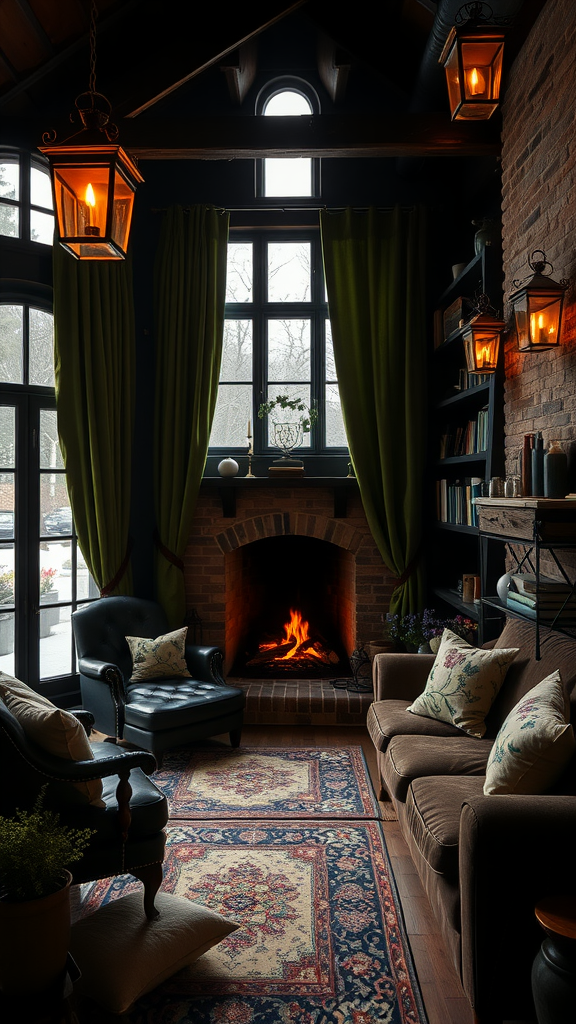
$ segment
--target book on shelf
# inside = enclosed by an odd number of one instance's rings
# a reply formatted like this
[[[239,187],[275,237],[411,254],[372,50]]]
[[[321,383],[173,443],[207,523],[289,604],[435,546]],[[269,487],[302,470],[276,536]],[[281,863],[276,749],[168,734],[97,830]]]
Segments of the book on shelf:
[[[554,594],[559,595],[571,593],[573,589],[572,585],[566,581],[543,575],[537,575],[533,573],[513,573],[511,576],[511,581],[514,585],[515,589],[520,593],[542,596],[545,594],[550,595]]]
[[[488,430],[489,420],[488,407],[484,407],[479,411],[476,419],[469,420],[466,424],[451,424],[442,428],[440,435],[440,450],[439,455],[440,459],[476,454],[487,450]]]
[[[457,390],[464,391],[489,381],[491,375],[474,371],[470,371],[466,368],[462,368],[459,370]]]
[[[468,477],[451,481],[444,478],[436,481],[436,509],[437,517],[440,522],[458,525],[473,526],[478,526],[477,512],[473,498],[480,496],[483,480],[477,477]]]
[[[569,610],[576,614],[576,596],[570,592],[563,594],[543,594],[533,595],[509,590],[508,594],[515,602],[531,608],[539,608],[542,614],[547,614],[559,610]]]
[[[576,626],[576,611],[569,609],[564,611],[544,610],[539,607],[531,607],[514,599],[514,596],[508,593],[506,604],[510,610],[535,620],[537,616],[542,623],[549,625],[553,623],[562,627],[568,626],[572,627]]]

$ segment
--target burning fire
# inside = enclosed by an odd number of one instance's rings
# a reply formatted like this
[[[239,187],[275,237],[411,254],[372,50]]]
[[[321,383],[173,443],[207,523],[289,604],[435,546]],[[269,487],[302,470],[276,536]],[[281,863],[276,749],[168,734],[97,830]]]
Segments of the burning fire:
[[[284,624],[285,637],[282,641],[259,645],[259,650],[264,651],[278,648],[280,651],[288,645],[290,649],[284,654],[278,654],[273,660],[288,660],[297,654],[311,656],[321,659],[321,655],[313,648],[309,634],[309,623],[303,619],[300,611],[290,609],[290,620]],[[309,642],[309,646],[302,646]]]

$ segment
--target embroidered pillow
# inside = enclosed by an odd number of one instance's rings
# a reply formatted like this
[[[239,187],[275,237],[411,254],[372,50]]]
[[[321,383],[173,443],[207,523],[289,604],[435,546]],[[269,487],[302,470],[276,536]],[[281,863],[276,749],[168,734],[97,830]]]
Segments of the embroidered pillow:
[[[40,747],[54,756],[69,760],[80,761],[94,759],[93,751],[83,726],[73,714],[57,707],[47,698],[33,690],[20,680],[0,672],[0,698],[18,721],[29,738]],[[102,793],[102,783],[100,779],[74,783],[75,788],[93,805],[103,808]]]
[[[423,692],[408,708],[410,712],[454,725],[474,737],[481,738],[486,730],[484,719],[500,689],[510,664],[519,652],[519,648],[486,650],[473,647],[452,631],[445,629],[441,641],[440,646]]]
[[[486,795],[508,793],[539,794],[546,791],[559,777],[574,753],[576,745],[573,728],[569,721],[567,702],[559,671],[555,671],[530,690],[511,710],[498,733],[488,761],[484,789]]]
[[[132,657],[133,665],[131,681],[135,681],[164,678],[191,677],[185,658],[185,648],[187,633],[187,626],[154,639],[126,636]]]

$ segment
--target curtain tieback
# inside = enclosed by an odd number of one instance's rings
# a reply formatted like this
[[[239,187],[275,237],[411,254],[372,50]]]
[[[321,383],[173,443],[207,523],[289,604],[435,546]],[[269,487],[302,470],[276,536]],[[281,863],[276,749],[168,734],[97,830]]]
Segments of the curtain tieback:
[[[127,570],[129,563],[134,540],[129,536],[125,556],[117,572],[111,581],[100,589],[100,596],[105,597],[114,591]]]
[[[159,551],[167,561],[168,561],[176,567],[184,574],[184,562],[179,557],[163,544],[157,529],[154,529],[154,541]]]
[[[397,579],[393,587],[397,589],[404,585],[413,574],[420,559],[421,553],[420,547],[401,575]]]

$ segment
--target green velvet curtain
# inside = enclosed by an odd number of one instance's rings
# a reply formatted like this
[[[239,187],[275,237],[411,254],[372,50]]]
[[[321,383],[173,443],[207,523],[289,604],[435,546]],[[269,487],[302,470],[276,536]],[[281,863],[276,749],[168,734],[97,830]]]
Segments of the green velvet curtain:
[[[422,210],[358,211],[349,209],[341,213],[321,212],[321,232],[335,360],[348,444],[369,526],[385,563],[398,579],[389,608],[402,615],[422,609],[424,593],[421,559],[424,490],[423,485],[426,435],[426,360],[424,318],[424,219]]]
[[[102,594],[131,594],[132,582],[129,561],[129,536],[132,446],[135,396],[135,340],[131,261],[77,261],[58,244],[53,252],[56,398],[59,436],[66,472],[68,491],[80,548],[90,571]]]
[[[196,206],[188,210],[175,205],[165,215],[155,268],[156,338],[157,345],[154,471],[156,526],[156,593],[173,629],[183,624],[186,611],[183,560],[205,463],[216,400],[222,351],[229,214],[206,206]]]

